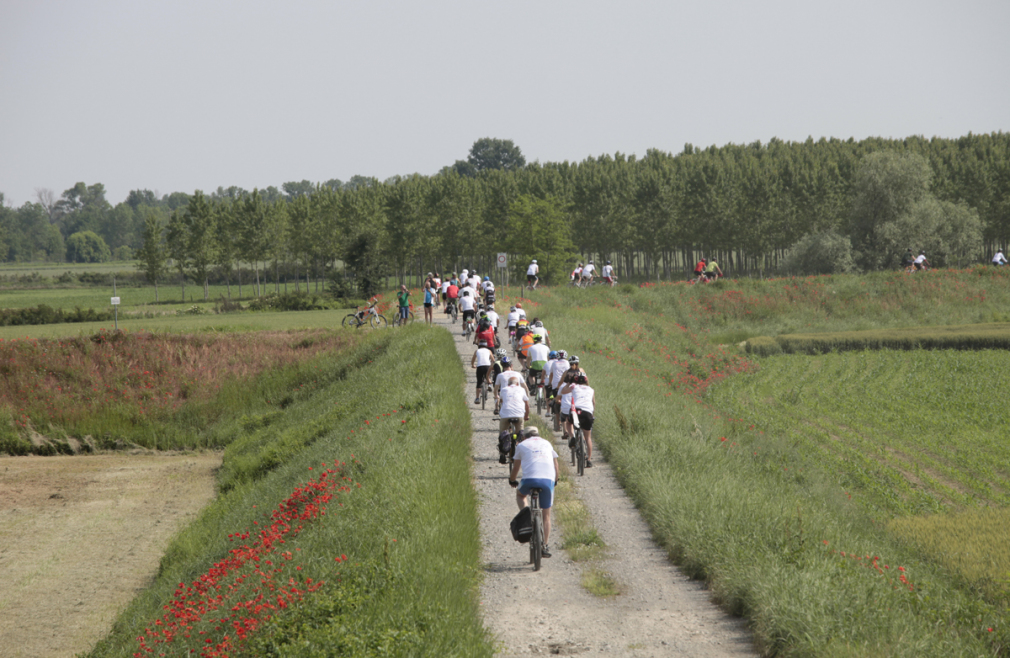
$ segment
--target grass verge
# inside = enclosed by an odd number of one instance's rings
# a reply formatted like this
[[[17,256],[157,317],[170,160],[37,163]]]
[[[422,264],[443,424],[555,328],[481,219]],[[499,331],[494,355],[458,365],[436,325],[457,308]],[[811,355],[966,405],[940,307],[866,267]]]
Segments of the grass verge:
[[[387,655],[392,656],[491,656],[492,646],[480,620],[475,592],[480,573],[476,496],[471,485],[469,412],[459,393],[464,375],[450,335],[417,327],[367,338],[350,362],[338,355],[320,360],[319,384],[311,390],[291,391],[280,382],[255,417],[229,420],[214,431],[235,436],[226,452],[219,497],[168,547],[155,582],[119,616],[110,635],[88,654],[93,657],[134,655],[140,636],[153,641],[172,619],[156,624],[166,613],[164,607],[201,587],[226,600],[175,634],[172,644],[162,644],[171,654],[205,651],[228,640],[231,656]],[[331,470],[341,480],[332,500],[299,507],[307,514],[277,530],[276,509],[289,509],[290,501]],[[223,566],[259,550],[262,558],[225,578]]]

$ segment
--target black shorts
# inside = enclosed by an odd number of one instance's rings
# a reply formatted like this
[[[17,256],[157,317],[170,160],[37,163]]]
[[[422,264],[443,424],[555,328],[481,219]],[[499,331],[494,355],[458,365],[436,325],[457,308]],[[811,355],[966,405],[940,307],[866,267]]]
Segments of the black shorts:
[[[571,422],[571,414],[569,413],[567,414],[561,414],[560,418],[562,422]]]
[[[537,279],[537,275],[531,274],[527,274],[527,278],[528,282],[532,282]]]
[[[475,310],[471,310],[467,311],[465,309],[462,313],[463,320],[465,321],[469,319],[471,320],[475,318]]]
[[[476,375],[477,381],[476,385],[479,390],[481,385],[486,379],[487,373],[491,366],[476,366]]]
[[[591,432],[594,420],[593,414],[587,411],[581,410],[576,410],[578,416],[580,429]]]

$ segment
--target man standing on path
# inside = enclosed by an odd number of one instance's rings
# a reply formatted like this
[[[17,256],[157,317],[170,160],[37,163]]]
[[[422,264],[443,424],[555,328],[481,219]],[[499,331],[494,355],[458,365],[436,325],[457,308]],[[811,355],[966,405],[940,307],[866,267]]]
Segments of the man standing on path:
[[[540,507],[543,511],[544,533],[543,557],[551,557],[548,545],[551,526],[551,512],[554,488],[558,480],[558,455],[549,441],[540,437],[537,428],[529,428],[523,432],[523,439],[516,447],[514,459],[509,481],[510,485],[517,489],[516,500],[520,511],[527,506],[527,496],[533,488],[541,488],[539,500]],[[523,476],[521,482],[517,479],[521,468]]]

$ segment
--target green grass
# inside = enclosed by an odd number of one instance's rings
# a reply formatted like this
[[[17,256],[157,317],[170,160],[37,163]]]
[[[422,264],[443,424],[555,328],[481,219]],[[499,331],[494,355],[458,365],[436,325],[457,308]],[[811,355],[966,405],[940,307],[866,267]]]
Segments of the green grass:
[[[768,654],[795,656],[971,656],[996,654],[1008,636],[1003,612],[910,544],[895,539],[865,507],[848,499],[830,469],[820,467],[790,433],[767,430],[744,412],[725,409],[702,397],[706,392],[750,377],[768,362],[747,360],[734,348],[714,345],[712,337],[771,334],[803,323],[834,331],[901,325],[890,316],[892,299],[913,295],[911,290],[890,291],[892,278],[880,276],[873,284],[871,296],[858,298],[857,312],[842,304],[830,312],[823,311],[823,280],[797,283],[811,294],[798,297],[780,281],[746,283],[754,301],[734,301],[727,286],[661,286],[654,290],[625,287],[610,290],[544,291],[526,306],[545,321],[555,345],[581,357],[597,396],[595,439],[669,555],[691,575],[705,580],[725,609],[748,618],[761,649]],[[936,325],[976,319],[977,309],[908,302],[912,319],[931,313]],[[859,290],[866,278],[853,277],[836,281],[843,291]],[[971,274],[962,274],[956,283],[974,285]],[[874,569],[872,557],[880,557],[889,568]],[[902,284],[919,286],[931,280],[922,278]],[[907,574],[913,588],[900,581],[898,574]],[[729,313],[719,305],[736,304]]]
[[[132,655],[139,634],[161,616],[178,583],[191,582],[234,547],[227,535],[250,528],[312,473],[307,469],[338,460],[346,462],[353,480],[362,485],[340,495],[326,514],[286,545],[302,568],[299,576],[327,583],[300,603],[278,613],[239,655],[273,656],[362,655],[419,656],[490,656],[493,650],[480,621],[476,598],[480,552],[476,497],[471,485],[469,412],[461,395],[463,372],[450,335],[416,327],[397,332],[375,332],[356,348],[353,364],[340,354],[320,361],[325,371],[334,373],[325,384],[280,403],[285,390],[275,390],[277,402],[213,430],[234,436],[226,453],[221,477],[222,493],[167,549],[156,581],[120,615],[111,634],[88,655],[95,657]],[[343,553],[349,561],[334,562]]]

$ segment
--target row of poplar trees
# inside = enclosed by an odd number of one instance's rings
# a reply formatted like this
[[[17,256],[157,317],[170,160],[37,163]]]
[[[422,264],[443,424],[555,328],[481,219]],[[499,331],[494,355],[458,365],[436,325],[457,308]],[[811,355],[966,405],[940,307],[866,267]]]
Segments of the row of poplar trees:
[[[303,185],[298,193],[267,201],[257,190],[224,197],[195,193],[164,222],[153,212],[145,220],[142,266],[156,280],[166,257],[178,271],[205,287],[212,276],[230,283],[241,262],[259,293],[264,268],[275,282],[283,275],[302,281],[350,281],[367,294],[388,282],[386,277],[418,277],[429,271],[450,272],[466,267],[498,278],[494,256],[508,252],[513,280],[523,276],[527,263],[536,257],[547,281],[562,282],[577,261],[612,260],[622,276],[660,278],[680,277],[703,255],[717,258],[724,270],[737,275],[778,273],[789,269],[870,270],[894,266],[907,248],[928,250],[933,265],[961,265],[982,259],[1010,238],[1010,135],[1003,132],[946,139],[779,141],[698,149],[689,144],[678,155],[650,149],[644,157],[606,155],[576,163],[526,163],[512,141],[483,139],[476,142],[469,158],[430,176],[416,174],[382,181],[358,178],[355,186]],[[487,158],[478,151],[492,143],[509,157]]]

